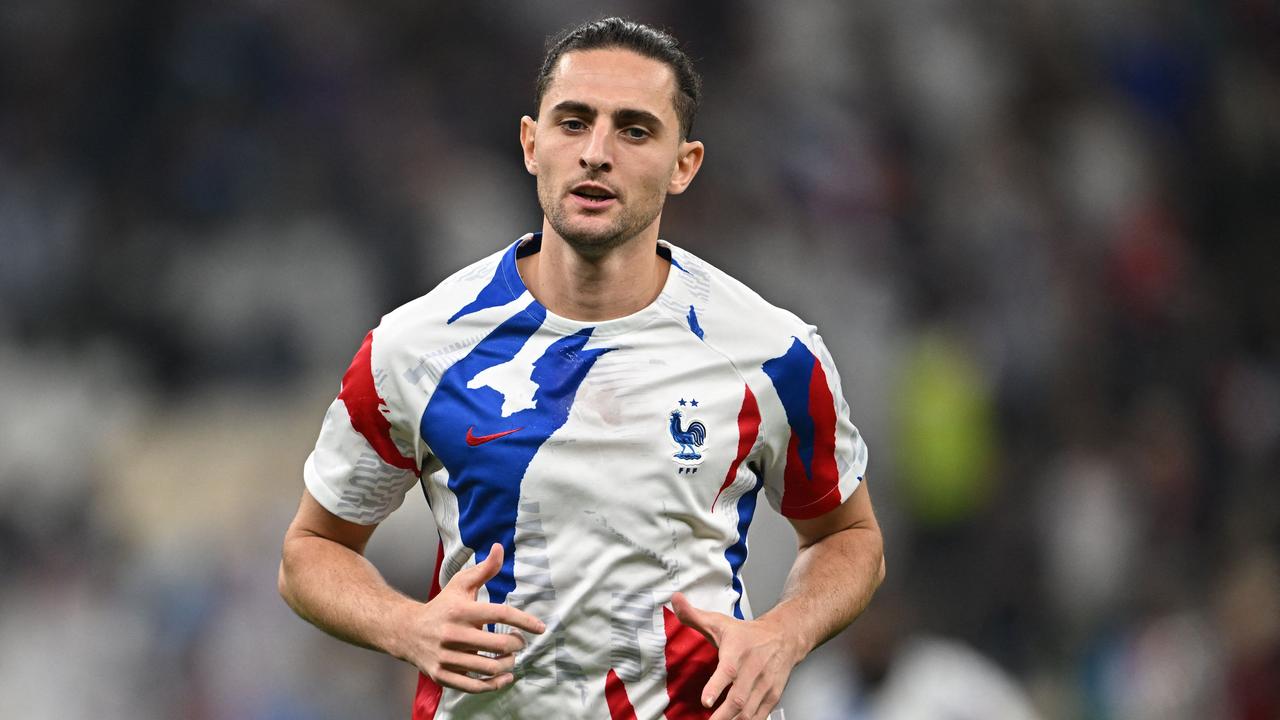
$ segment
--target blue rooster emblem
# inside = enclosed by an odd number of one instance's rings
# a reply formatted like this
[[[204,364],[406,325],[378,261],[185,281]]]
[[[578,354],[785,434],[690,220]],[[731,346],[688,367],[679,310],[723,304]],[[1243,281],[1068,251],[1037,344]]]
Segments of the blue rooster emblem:
[[[679,460],[690,462],[701,461],[702,455],[695,449],[705,444],[706,434],[706,428],[700,421],[694,420],[685,428],[681,427],[682,412],[678,410],[671,410],[669,428],[672,439],[681,448],[673,457]]]

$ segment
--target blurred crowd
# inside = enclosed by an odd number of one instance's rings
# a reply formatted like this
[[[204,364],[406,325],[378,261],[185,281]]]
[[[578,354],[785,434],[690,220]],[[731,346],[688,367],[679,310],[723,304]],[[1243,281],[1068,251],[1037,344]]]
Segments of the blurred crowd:
[[[854,419],[871,446],[871,488],[886,531],[889,580],[868,614],[799,669],[786,698],[788,719],[1027,718],[1275,720],[1280,717],[1280,39],[1280,6],[1261,0],[1162,3],[1151,0],[953,0],[453,3],[266,0],[7,0],[0,7],[0,555],[0,717],[259,719],[407,717],[416,675],[407,665],[331,640],[291,615],[275,593],[279,543],[302,489],[301,466],[348,359],[381,314],[540,224],[533,184],[520,163],[516,132],[548,34],[588,18],[617,13],[672,29],[705,76],[706,97],[693,134],[707,143],[707,163],[689,193],[668,203],[662,234],[818,325],[840,367]],[[421,597],[429,584],[435,541],[421,497],[413,498],[375,537],[370,554],[393,583]],[[754,534],[747,576],[758,613],[770,604],[790,560],[768,550],[787,528],[766,523]]]

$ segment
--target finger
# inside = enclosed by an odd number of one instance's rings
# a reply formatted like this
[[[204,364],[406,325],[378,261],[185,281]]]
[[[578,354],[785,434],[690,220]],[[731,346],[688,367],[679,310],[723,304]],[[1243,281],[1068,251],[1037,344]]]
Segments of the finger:
[[[750,690],[742,714],[744,718],[754,719],[766,715],[768,711],[763,706],[770,688],[767,677],[761,672],[751,679]]]
[[[711,716],[709,720],[735,720],[739,718],[749,717],[743,714],[746,706],[746,694],[737,692],[736,688],[732,688],[725,698],[723,702]]]
[[[475,602],[465,607],[462,614],[464,619],[474,626],[494,624],[503,624],[535,634],[540,634],[546,630],[545,623],[528,613],[509,606],[490,603]]]
[[[781,689],[772,688],[765,690],[761,701],[756,710],[756,716],[762,720],[767,720],[768,717],[777,706],[781,698]]]
[[[515,655],[492,657],[450,650],[442,650],[438,656],[439,663],[446,670],[463,674],[473,672],[488,677],[494,677],[514,671]]]
[[[490,652],[502,655],[513,654],[525,648],[526,642],[518,632],[496,633],[470,627],[460,627],[456,626],[445,632],[441,642],[445,648],[467,652]]]
[[[509,673],[491,678],[477,679],[464,674],[442,669],[431,678],[440,685],[468,693],[477,694],[501,689],[511,684],[515,679],[513,674]]]
[[[732,686],[738,675],[735,664],[728,659],[722,658],[702,691],[701,700],[704,707],[711,708],[728,687]]]
[[[724,718],[742,718],[753,719],[759,714],[759,710],[770,688],[764,669],[759,663],[747,658],[741,665],[739,671],[734,679],[723,704],[712,717],[713,720]]]
[[[682,593],[677,592],[672,596],[671,601],[673,609],[680,622],[697,630],[718,647],[723,629],[723,621],[728,617],[717,613],[703,611],[693,606]]]
[[[455,574],[446,585],[447,588],[454,587],[459,588],[469,593],[473,598],[480,587],[497,575],[501,569],[504,557],[503,545],[494,543],[485,559],[472,567]]]

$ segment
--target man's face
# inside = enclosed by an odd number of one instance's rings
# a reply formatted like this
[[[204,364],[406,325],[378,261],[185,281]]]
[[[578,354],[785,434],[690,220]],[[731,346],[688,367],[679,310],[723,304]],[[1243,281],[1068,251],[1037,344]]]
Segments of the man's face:
[[[527,117],[522,120],[521,139],[529,172],[536,175],[539,202],[552,229],[580,253],[597,256],[649,230],[656,240],[657,225],[667,193],[681,193],[695,175],[703,154],[701,143],[682,142],[674,104],[676,85],[674,74],[666,64],[620,48],[569,52],[560,59],[541,104],[537,122]]]

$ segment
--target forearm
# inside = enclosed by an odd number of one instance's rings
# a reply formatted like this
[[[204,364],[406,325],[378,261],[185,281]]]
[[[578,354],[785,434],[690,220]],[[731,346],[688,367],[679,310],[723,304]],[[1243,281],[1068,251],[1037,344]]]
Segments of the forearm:
[[[800,550],[785,583],[782,595],[777,605],[761,617],[786,628],[799,644],[801,658],[844,629],[865,609],[884,577],[883,546],[879,527],[851,527],[827,536]]]
[[[395,642],[398,636],[396,616],[417,602],[392,588],[369,561],[354,550],[321,537],[304,535],[289,538],[284,546],[279,574],[279,589],[284,600],[299,616],[328,633],[344,641],[401,657]]]

